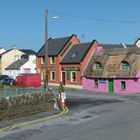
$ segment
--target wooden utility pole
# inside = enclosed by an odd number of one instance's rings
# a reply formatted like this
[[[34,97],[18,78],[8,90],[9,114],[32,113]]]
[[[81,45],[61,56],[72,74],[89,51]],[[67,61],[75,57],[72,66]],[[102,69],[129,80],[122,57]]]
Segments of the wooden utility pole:
[[[48,67],[48,10],[46,10],[45,15],[45,66],[44,79],[44,90],[47,90],[48,86],[48,75],[47,71]]]

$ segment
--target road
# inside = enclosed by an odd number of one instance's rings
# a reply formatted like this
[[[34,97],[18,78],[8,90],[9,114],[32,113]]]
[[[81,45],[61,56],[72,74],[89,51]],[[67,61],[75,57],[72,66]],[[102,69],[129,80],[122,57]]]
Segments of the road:
[[[67,90],[67,101],[66,103],[70,111],[65,115],[61,117],[52,120],[46,121],[28,126],[25,126],[20,128],[5,132],[0,132],[0,140],[57,140],[139,140],[140,138],[140,95],[119,96],[98,94],[93,94],[89,92],[86,92],[82,90]]]

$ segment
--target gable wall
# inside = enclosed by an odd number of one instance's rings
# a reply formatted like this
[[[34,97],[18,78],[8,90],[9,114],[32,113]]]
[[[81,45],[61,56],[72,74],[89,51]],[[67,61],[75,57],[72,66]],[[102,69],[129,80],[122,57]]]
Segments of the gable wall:
[[[138,40],[137,41],[135,44],[139,49],[140,45],[140,39]]]
[[[5,68],[9,66],[11,64],[16,61],[15,57],[17,54],[20,58],[22,54],[25,54],[17,49],[12,49],[12,50],[2,55],[1,62],[1,73],[0,74],[5,74]]]
[[[98,44],[96,42],[94,43],[93,43],[92,47],[90,49],[81,63],[81,73],[83,74],[84,71],[88,64],[96,49]]]
[[[25,73],[25,69],[27,68],[31,69],[31,73],[36,73],[36,62],[35,64],[36,60],[36,56],[35,55],[31,55],[30,57],[29,55],[29,59],[28,62],[25,63],[20,69],[21,69],[21,73]]]
[[[140,79],[135,79],[129,78],[131,79],[113,79],[114,85],[113,83],[114,87],[114,94],[129,94],[140,93]],[[110,93],[109,92],[108,89],[109,91],[108,86],[109,86],[108,79],[104,79],[107,81],[103,83],[98,82],[98,88],[96,87],[94,87],[94,78],[88,79],[90,78],[83,77],[83,88],[86,90],[91,91],[96,93],[98,92],[102,92],[106,94]],[[121,89],[121,82],[124,81],[125,81],[126,85],[126,89],[124,90]]]

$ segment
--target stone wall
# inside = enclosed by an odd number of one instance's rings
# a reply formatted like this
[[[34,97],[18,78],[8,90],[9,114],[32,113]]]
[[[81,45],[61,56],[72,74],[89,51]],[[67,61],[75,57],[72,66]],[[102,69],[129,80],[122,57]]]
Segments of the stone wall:
[[[40,112],[53,110],[54,108],[54,96],[50,92],[40,91],[38,93],[38,91],[34,93],[28,93],[16,96],[14,96],[3,98],[0,99],[0,120],[8,120],[8,119],[20,117],[27,116]]]

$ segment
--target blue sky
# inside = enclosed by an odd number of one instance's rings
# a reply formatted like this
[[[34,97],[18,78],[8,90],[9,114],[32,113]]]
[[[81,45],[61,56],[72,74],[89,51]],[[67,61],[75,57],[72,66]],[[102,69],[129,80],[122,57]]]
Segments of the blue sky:
[[[45,10],[48,9],[49,13],[49,22],[48,29],[49,37],[55,38],[60,37],[69,36],[75,33],[79,39],[83,42],[89,42],[95,39],[101,43],[109,43],[113,44],[122,42],[128,44],[133,44],[138,37],[140,37],[140,12],[139,8],[140,2],[139,0],[0,0],[0,47],[5,47],[3,48],[10,49],[14,44],[19,48],[32,49],[38,51],[41,47],[44,42],[45,34],[44,27],[45,23],[44,22]],[[60,19],[53,19],[52,16],[58,16]]]

